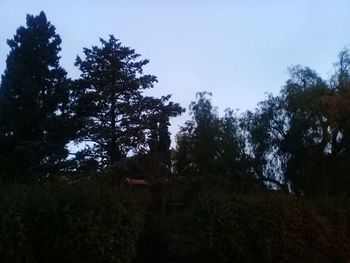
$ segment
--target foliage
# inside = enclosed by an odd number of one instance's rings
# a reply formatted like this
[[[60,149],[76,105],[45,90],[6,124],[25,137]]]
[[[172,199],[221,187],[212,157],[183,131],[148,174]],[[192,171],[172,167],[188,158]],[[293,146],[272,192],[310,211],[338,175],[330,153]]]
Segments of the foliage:
[[[28,15],[26,26],[18,28],[15,36],[7,42],[11,49],[6,62],[6,69],[2,77],[0,93],[0,177],[4,180],[13,180],[14,178],[30,174],[51,174],[61,168],[62,162],[67,156],[66,144],[69,140],[69,119],[66,108],[68,97],[66,72],[59,65],[59,55],[61,40],[59,35],[55,33],[55,27],[46,19],[46,15],[42,12],[37,16]]]
[[[203,188],[200,194],[181,208],[147,213],[126,194],[122,188],[101,183],[91,178],[91,182],[83,181],[76,185],[59,185],[55,184],[33,185],[9,185],[0,187],[0,255],[3,262],[172,262],[339,262],[348,262],[350,248],[349,199],[321,199],[307,200],[283,193],[256,191],[238,194],[229,187],[224,188],[216,184]],[[144,214],[147,220],[143,225]]]
[[[0,252],[1,262],[131,262],[135,256],[138,237],[142,228],[143,217],[141,207],[135,204],[129,196],[124,194],[121,188],[115,188],[95,181],[69,186],[49,184],[41,185],[10,185],[0,187]]]
[[[169,101],[170,96],[164,96],[159,99],[142,95],[143,91],[152,87],[157,80],[155,76],[143,74],[143,67],[148,64],[149,60],[138,60],[139,56],[134,50],[123,46],[114,36],[110,36],[108,41],[100,39],[101,47],[94,46],[90,49],[84,48],[85,59],[81,59],[78,55],[75,65],[82,71],[81,77],[76,86],[76,103],[75,109],[76,115],[84,120],[78,141],[86,141],[92,144],[82,154],[98,160],[102,167],[109,165],[125,157],[131,151],[136,152],[145,151],[148,142],[152,141],[150,147],[152,151],[156,148],[154,140],[161,141],[160,144],[165,144],[162,149],[168,152],[169,146],[169,136],[168,132],[169,118],[179,115],[183,110],[179,105]]]
[[[154,216],[149,226],[146,245],[140,252],[150,261],[165,262],[348,262],[350,257],[349,250],[350,244],[348,238],[350,233],[348,201],[338,199],[332,200],[308,201],[279,193],[256,192],[243,195],[239,195],[220,189],[213,189],[209,191],[205,191],[187,208],[169,215]]]
[[[297,66],[290,69],[291,77],[278,96],[269,96],[267,100],[261,102],[257,111],[246,115],[246,123],[249,128],[248,139],[255,165],[255,172],[265,177],[278,179],[295,193],[309,196],[314,195],[337,195],[350,193],[349,180],[344,169],[349,162],[348,143],[349,116],[350,110],[349,83],[348,67],[344,65],[349,63],[348,51],[344,50],[341,54],[339,69],[333,77],[333,81],[328,83],[320,78],[317,73],[307,68]]]
[[[231,109],[226,109],[224,117],[220,118],[208,97],[210,93],[202,92],[204,93],[197,93],[197,97],[198,101],[190,103],[190,113],[193,117],[191,121],[187,121],[185,125],[177,135],[177,148],[175,154],[175,167],[178,173],[185,175],[203,176],[208,175],[220,175],[236,180],[249,177],[249,170],[245,153],[245,146],[243,137],[240,128],[239,120]]]

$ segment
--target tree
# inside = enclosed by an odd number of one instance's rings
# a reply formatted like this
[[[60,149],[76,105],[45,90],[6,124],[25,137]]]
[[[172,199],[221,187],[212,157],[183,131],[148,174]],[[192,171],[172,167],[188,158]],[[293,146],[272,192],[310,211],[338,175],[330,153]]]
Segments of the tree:
[[[153,110],[151,114],[149,114],[148,121],[149,133],[148,139],[149,153],[150,154],[159,159],[159,161],[165,165],[168,170],[170,169],[171,165],[171,153],[170,151],[171,141],[169,129],[170,123],[170,117],[175,117],[183,112],[184,110],[179,104],[167,101],[170,99],[170,95],[166,95],[168,96],[163,96],[159,99],[153,98],[149,98],[152,100]]]
[[[251,113],[249,118],[250,128],[249,139],[252,156],[255,160],[254,168],[261,178],[271,178],[279,181],[295,193],[309,196],[318,195],[329,195],[349,193],[349,180],[345,171],[348,167],[350,154],[347,154],[349,148],[347,130],[349,119],[350,101],[348,96],[350,88],[348,74],[345,67],[347,56],[341,52],[339,70],[329,83],[323,80],[312,70],[306,67],[297,66],[290,69],[290,78],[278,96],[269,96],[267,100],[263,101],[255,114]]]
[[[213,165],[210,164],[215,160],[216,146],[215,136],[218,131],[218,118],[216,113],[212,106],[211,101],[206,97],[211,95],[210,93],[204,92],[202,93],[197,93],[198,101],[190,103],[190,113],[193,117],[191,121],[187,121],[184,127],[182,127],[177,137],[177,141],[178,147],[176,157],[177,161],[176,162],[178,172],[185,172],[191,174],[208,174],[212,172]]]
[[[76,109],[76,115],[85,121],[80,132],[81,136],[80,141],[91,143],[84,151],[83,156],[98,160],[102,167],[113,164],[131,153],[143,152],[147,150],[148,142],[152,141],[151,150],[155,150],[154,140],[165,140],[165,148],[169,146],[167,129],[170,117],[176,116],[182,112],[182,108],[177,104],[169,102],[170,96],[165,96],[159,99],[142,95],[143,91],[153,87],[157,79],[154,75],[143,74],[143,67],[148,64],[149,60],[139,60],[140,55],[128,47],[124,47],[114,36],[110,36],[108,41],[100,39],[101,47],[94,46],[90,49],[84,48],[85,59],[77,57],[75,65],[83,72],[77,86]]]
[[[70,138],[67,130],[68,118],[66,106],[68,102],[67,80],[65,70],[59,66],[59,56],[61,40],[59,35],[55,33],[55,28],[47,19],[43,11],[37,16],[27,15],[26,26],[18,27],[15,37],[7,42],[11,49],[6,62],[6,69],[2,77],[0,92],[0,170],[3,177],[7,175],[11,177],[33,174],[49,175],[60,169],[62,162],[67,157],[67,150],[65,146]]]
[[[245,148],[244,141],[241,135],[239,125],[239,120],[234,114],[232,110],[227,109],[223,118],[219,117],[216,110],[212,105],[208,97],[212,94],[205,92],[197,93],[197,101],[190,104],[190,113],[193,117],[191,121],[187,121],[185,125],[177,135],[177,147],[175,157],[176,170],[181,174],[185,175],[200,176],[215,176],[220,175],[227,178],[236,179],[248,178],[248,171],[245,160]]]

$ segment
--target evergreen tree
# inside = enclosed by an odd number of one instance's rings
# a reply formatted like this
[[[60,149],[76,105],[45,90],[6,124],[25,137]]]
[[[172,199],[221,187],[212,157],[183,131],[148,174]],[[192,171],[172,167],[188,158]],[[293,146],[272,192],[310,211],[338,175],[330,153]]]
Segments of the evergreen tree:
[[[152,102],[153,108],[152,112],[149,116],[149,134],[148,139],[149,153],[154,156],[158,158],[160,162],[170,169],[171,163],[171,155],[170,151],[171,141],[169,129],[170,123],[170,117],[174,117],[182,113],[184,109],[180,107],[178,103],[168,102],[170,95],[161,97],[161,99],[152,98],[153,104]]]
[[[65,147],[68,141],[67,118],[67,111],[66,107],[68,100],[66,72],[59,65],[59,56],[61,40],[59,35],[55,33],[55,28],[47,19],[43,11],[37,16],[27,15],[26,26],[19,27],[13,39],[7,41],[11,49],[6,62],[6,68],[2,78],[0,93],[0,168],[1,176],[9,178],[31,174],[51,174],[59,169],[62,162],[67,156],[67,151]]]
[[[80,133],[81,135],[80,142],[87,142],[88,146],[79,155],[84,158],[98,160],[102,167],[115,163],[130,153],[145,152],[149,146],[149,142],[155,142],[150,138],[159,139],[158,132],[160,127],[167,130],[169,117],[176,116],[182,112],[182,108],[177,104],[169,102],[170,96],[165,96],[159,99],[142,95],[143,91],[153,87],[157,80],[155,76],[143,74],[143,67],[150,61],[146,60],[139,60],[140,55],[128,47],[124,47],[115,37],[111,36],[108,41],[100,39],[101,47],[94,46],[90,49],[84,48],[85,59],[77,57],[76,64],[82,72],[77,88],[76,107],[76,115],[85,121]]]

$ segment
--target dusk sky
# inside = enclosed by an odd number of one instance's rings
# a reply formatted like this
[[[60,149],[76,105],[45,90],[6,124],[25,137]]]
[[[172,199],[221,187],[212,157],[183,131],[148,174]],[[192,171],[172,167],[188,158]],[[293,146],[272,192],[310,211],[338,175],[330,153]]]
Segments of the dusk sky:
[[[173,99],[187,109],[190,101],[194,100],[196,91],[209,91],[213,93],[213,102],[221,110],[228,107],[243,111],[254,108],[258,102],[264,99],[266,92],[277,93],[288,77],[287,67],[298,64],[308,66],[320,73],[326,79],[331,73],[339,51],[350,44],[350,4],[349,0],[339,1],[308,1],[304,0],[254,1],[228,1],[221,0],[203,1],[142,1],[122,0],[78,1],[0,0],[0,72],[4,72],[6,57],[9,51],[6,40],[13,37],[17,28],[25,23],[26,13],[37,15],[42,9],[52,24],[56,26],[56,31],[62,38],[61,64],[68,72],[70,77],[75,78],[79,77],[79,72],[73,65],[77,54],[82,54],[83,47],[90,47],[99,43],[99,37],[107,39],[111,33],[126,46],[133,48],[151,63],[144,70],[157,76],[159,82],[151,93],[158,96],[173,93]],[[173,121],[172,132],[176,132],[179,126],[190,117],[186,114]]]

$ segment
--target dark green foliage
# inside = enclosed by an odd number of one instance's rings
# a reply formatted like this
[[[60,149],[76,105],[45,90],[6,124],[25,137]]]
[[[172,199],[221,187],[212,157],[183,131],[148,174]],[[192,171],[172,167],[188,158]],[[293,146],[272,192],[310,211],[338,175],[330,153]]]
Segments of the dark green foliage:
[[[91,147],[87,149],[83,155],[97,159],[102,166],[109,165],[125,157],[129,152],[144,152],[147,148],[147,142],[151,140],[151,151],[158,147],[169,150],[169,137],[168,132],[169,118],[181,113],[182,109],[179,105],[169,102],[170,96],[165,96],[160,99],[144,96],[143,91],[152,87],[157,80],[155,76],[143,74],[143,67],[148,64],[149,60],[138,60],[139,56],[134,50],[124,46],[111,35],[108,41],[100,39],[102,47],[94,46],[90,49],[84,48],[85,59],[77,57],[76,64],[82,72],[81,79],[76,87],[76,114],[84,120],[79,140],[92,143]],[[156,146],[154,140],[159,141],[160,145]]]
[[[61,39],[55,32],[55,27],[47,21],[45,14],[42,12],[37,16],[28,15],[26,26],[19,27],[14,38],[8,41],[11,50],[7,58],[5,71],[2,78],[0,93],[0,177],[4,180],[13,180],[17,177],[23,177],[27,175],[46,175],[51,174],[60,169],[63,161],[67,155],[66,145],[69,140],[68,127],[68,118],[66,106],[68,98],[66,72],[60,67],[58,54],[60,50]]]
[[[75,185],[9,185],[0,187],[0,255],[3,262],[136,262],[162,262],[347,262],[350,258],[350,223],[349,199],[323,199],[307,200],[280,193],[253,191],[238,194],[228,187],[211,184],[203,188],[199,194],[180,207],[145,214],[142,208],[138,205],[119,187],[112,187],[90,178],[91,181],[83,181]],[[144,215],[147,221],[143,225]]]
[[[350,232],[349,215],[349,201],[342,200],[322,201],[307,201],[279,193],[253,193],[242,195],[233,194],[221,189],[203,192],[188,208],[176,213],[154,217],[149,224],[150,228],[143,249],[143,257],[152,262],[347,262],[350,258],[350,247],[349,238]]]
[[[344,50],[340,56],[339,68],[329,83],[323,80],[313,71],[308,68],[297,66],[290,69],[290,78],[278,96],[270,96],[260,104],[257,112],[246,114],[246,121],[249,131],[248,135],[249,147],[252,151],[251,155],[255,161],[254,170],[261,178],[275,178],[295,193],[309,196],[346,195],[350,194],[350,182],[346,172],[350,159],[348,142],[349,138],[348,129],[349,125],[350,101],[349,93],[350,87],[348,68],[349,60],[348,51]]]
[[[165,165],[169,170],[171,166],[171,155],[170,151],[171,141],[169,130],[170,123],[169,120],[170,117],[175,117],[181,114],[184,110],[179,104],[171,102],[167,103],[170,98],[170,95],[164,96],[160,99],[152,98],[153,109],[148,118],[148,123],[147,125],[149,128],[148,142],[147,143],[149,147],[149,154],[153,156],[153,158],[157,158],[160,163]]]
[[[143,217],[141,207],[137,205],[119,188],[114,188],[98,182],[88,182],[74,186],[40,185],[11,185],[0,187],[0,252],[1,262],[47,262],[131,262],[135,256],[137,240],[142,228]]]
[[[94,46],[90,49],[84,49],[85,59],[77,57],[76,64],[82,72],[80,80],[71,81],[66,78],[66,73],[59,65],[60,37],[55,32],[55,27],[47,21],[45,14],[41,12],[38,16],[27,15],[27,26],[19,28],[13,39],[8,41],[11,50],[7,60],[7,67],[2,78],[0,94],[0,178],[5,181],[31,179],[27,176],[48,176],[60,172],[85,170],[94,171],[103,169],[128,155],[138,153],[144,154],[147,152],[158,158],[160,162],[170,168],[170,148],[169,119],[182,113],[183,109],[176,103],[170,101],[170,95],[157,98],[143,95],[143,91],[152,87],[157,80],[155,76],[143,74],[143,67],[148,64],[148,60],[139,60],[140,55],[130,48],[122,46],[120,42],[112,36],[106,41],[101,39],[101,47]],[[82,151],[69,153],[68,143],[73,141],[87,145]],[[68,161],[68,153],[76,157]]]
[[[177,148],[175,154],[175,165],[177,172],[183,175],[205,176],[210,175],[220,175],[231,179],[248,178],[249,174],[246,164],[245,146],[243,136],[240,132],[239,121],[232,110],[227,109],[223,118],[218,117],[216,110],[212,105],[210,99],[208,98],[211,94],[205,92],[197,94],[198,101],[190,103],[190,112],[193,117],[192,121],[187,121],[185,125],[177,135]]]
[[[108,40],[99,39],[102,45],[84,49],[84,58],[77,57],[76,66],[81,70],[81,78],[74,81],[67,79],[66,73],[59,65],[60,38],[42,11],[38,16],[27,15],[27,25],[18,29],[13,39],[8,41],[10,51],[0,87],[0,262],[267,262],[350,262],[350,214],[348,197],[350,193],[350,56],[347,48],[340,53],[335,74],[327,81],[322,79],[310,68],[298,66],[290,68],[290,78],[277,96],[270,95],[254,112],[247,112],[240,117],[229,108],[221,118],[210,100],[211,93],[197,93],[197,100],[190,105],[191,120],[186,122],[177,136],[177,146],[171,157],[170,146],[169,119],[184,112],[179,105],[170,101],[170,95],[156,98],[144,95],[144,91],[153,87],[157,80],[155,76],[142,73],[149,60],[141,60],[139,55],[111,35]],[[68,160],[68,143],[73,141],[85,145],[85,149],[72,154],[73,158]],[[45,183],[49,176],[58,179],[56,183]],[[27,184],[1,184],[10,181],[23,181]],[[127,177],[146,181],[126,180]],[[60,173],[66,176],[53,177]]]

